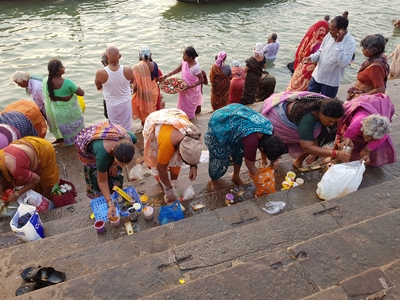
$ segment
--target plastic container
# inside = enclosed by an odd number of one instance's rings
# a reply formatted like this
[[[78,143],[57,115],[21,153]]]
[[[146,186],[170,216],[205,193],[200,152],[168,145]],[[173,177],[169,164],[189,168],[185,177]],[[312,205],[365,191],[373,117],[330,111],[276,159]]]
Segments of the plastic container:
[[[134,203],[132,207],[136,210],[137,214],[138,213],[142,212],[143,206],[142,207],[141,203]]]
[[[129,217],[131,221],[137,221],[138,216],[137,215],[136,209],[132,207],[128,209]]]
[[[352,150],[353,150],[351,146],[343,146],[343,149],[342,150],[351,155],[352,154]]]
[[[151,206],[147,206],[143,208],[143,212],[144,218],[147,220],[149,220],[153,219],[154,211],[152,207]]]
[[[232,204],[234,204],[234,195],[230,193],[228,193],[227,195],[226,193],[225,200],[225,204],[228,206]]]
[[[105,222],[101,220],[97,220],[96,222],[95,220],[94,226],[97,232],[97,233],[101,233],[105,231]]]
[[[114,219],[110,219],[110,222],[111,226],[116,227],[120,225],[120,216],[115,216],[111,218],[113,218]]]
[[[294,172],[290,171],[288,173],[287,171],[286,177],[288,178],[293,182],[295,181],[296,175]]]
[[[149,206],[148,205],[148,196],[146,195],[141,195],[139,198],[141,202],[143,207]]]

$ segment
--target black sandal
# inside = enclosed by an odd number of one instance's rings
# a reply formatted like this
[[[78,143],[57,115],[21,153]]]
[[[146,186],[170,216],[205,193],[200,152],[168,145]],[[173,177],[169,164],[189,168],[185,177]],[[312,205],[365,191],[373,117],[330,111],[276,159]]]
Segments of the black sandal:
[[[21,276],[26,282],[42,282],[50,284],[56,284],[61,282],[65,280],[65,273],[58,271],[51,267],[29,267],[22,271]]]
[[[26,283],[18,288],[16,291],[16,296],[19,296],[35,290],[43,288],[49,286],[53,285],[52,284],[44,282],[33,282],[29,283]]]

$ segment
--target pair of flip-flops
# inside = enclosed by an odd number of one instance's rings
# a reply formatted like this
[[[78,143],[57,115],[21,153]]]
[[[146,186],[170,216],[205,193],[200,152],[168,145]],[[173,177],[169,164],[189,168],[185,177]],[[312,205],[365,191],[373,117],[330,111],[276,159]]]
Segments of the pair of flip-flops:
[[[49,286],[63,282],[65,279],[65,273],[58,271],[51,267],[42,267],[31,267],[27,268],[22,271],[21,276],[26,282],[25,284],[19,287],[16,291],[16,295],[18,296],[34,290],[40,289]]]

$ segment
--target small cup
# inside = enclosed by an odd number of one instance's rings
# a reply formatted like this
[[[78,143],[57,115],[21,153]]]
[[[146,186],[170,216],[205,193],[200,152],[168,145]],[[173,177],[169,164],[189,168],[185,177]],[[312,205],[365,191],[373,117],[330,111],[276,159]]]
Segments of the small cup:
[[[147,206],[148,204],[148,196],[146,195],[142,195],[140,196],[140,200],[142,203],[143,207]]]
[[[120,217],[118,216],[114,216],[110,218],[109,218],[111,226],[115,227],[119,226],[120,222]]]
[[[148,206],[143,208],[143,214],[146,220],[151,220],[153,217],[153,213],[154,211],[152,207],[150,206]]]
[[[300,185],[304,184],[304,179],[301,178],[297,178],[296,181],[297,184]]]
[[[136,210],[136,212],[140,213],[142,210],[142,205],[139,203],[134,203],[132,207]]]
[[[101,220],[97,220],[94,224],[95,230],[96,228],[97,233],[101,233],[105,231],[105,222]]]
[[[284,189],[288,189],[292,187],[293,186],[293,182],[289,181],[283,181],[282,184],[282,188]]]
[[[286,176],[292,181],[294,182],[296,177],[296,174],[294,172],[290,171],[288,172],[287,172]]]
[[[230,193],[226,194],[225,200],[225,204],[228,206],[234,203],[234,195]]]

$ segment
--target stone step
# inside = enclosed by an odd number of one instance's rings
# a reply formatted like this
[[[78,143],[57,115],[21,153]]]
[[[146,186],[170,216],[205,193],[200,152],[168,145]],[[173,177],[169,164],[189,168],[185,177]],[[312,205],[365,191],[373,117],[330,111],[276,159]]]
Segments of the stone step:
[[[338,279],[334,276],[324,284],[312,284],[318,280],[303,272],[304,255],[317,259],[319,268],[326,262],[332,263],[332,250],[324,263],[318,255],[324,256],[312,248],[327,247],[336,239],[348,232],[363,233],[367,241],[373,238],[374,246],[378,246],[379,236],[375,237],[371,229],[378,225],[379,233],[385,233],[384,238],[394,237],[388,250],[384,251],[385,257],[397,259],[400,255],[396,245],[398,231],[389,229],[394,227],[399,218],[400,204],[397,200],[400,192],[396,189],[400,180],[396,178],[374,187],[369,187],[341,198],[330,200],[292,211],[286,212],[272,217],[260,209],[269,199],[262,197],[222,209],[218,209],[204,214],[105,243],[98,247],[93,246],[89,248],[69,252],[57,258],[43,257],[25,258],[25,264],[21,264],[21,270],[5,270],[1,283],[14,290],[22,283],[17,274],[25,267],[29,265],[26,260],[43,265],[50,265],[66,272],[68,279],[65,283],[28,294],[43,299],[52,294],[59,298],[68,297],[113,299],[118,298],[126,298],[129,293],[133,299],[151,295],[157,292],[162,293],[151,297],[169,297],[182,299],[192,293],[209,293],[215,297],[219,295],[227,299],[234,299],[239,287],[246,289],[242,293],[253,293],[254,289],[246,290],[251,283],[265,295],[277,295],[284,290],[275,275],[274,269],[278,270],[279,274],[293,285],[299,285],[301,292],[296,289],[288,291],[293,297],[266,297],[270,299],[298,299],[297,295],[305,297],[324,288],[332,286],[331,281]],[[295,259],[291,272],[287,272],[286,262],[293,260],[286,252],[287,248]],[[2,256],[23,260],[23,254],[16,251]],[[381,190],[393,190],[393,194],[389,197],[385,194],[380,194]],[[179,287],[179,280],[182,276],[188,284]],[[313,270],[311,263],[309,268],[316,272],[328,272],[329,269]],[[295,279],[285,277],[286,273],[297,275]],[[363,245],[360,238],[356,238],[353,243]],[[372,210],[370,206],[379,205],[379,210]],[[305,276],[301,285],[295,281]],[[238,276],[243,282],[242,286],[238,281]],[[291,191],[271,195],[286,194]],[[89,232],[87,239],[92,239]],[[274,290],[274,282],[278,288]],[[386,261],[381,259],[382,264]]]

